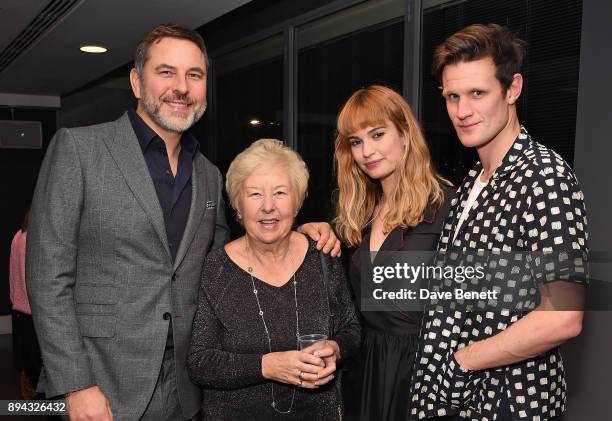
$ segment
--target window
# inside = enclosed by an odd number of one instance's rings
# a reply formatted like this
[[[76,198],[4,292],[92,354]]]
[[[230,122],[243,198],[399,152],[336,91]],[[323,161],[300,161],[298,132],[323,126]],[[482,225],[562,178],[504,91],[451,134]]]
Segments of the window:
[[[375,83],[387,85],[400,92],[415,92],[420,104],[410,104],[420,111],[420,118],[436,164],[443,175],[458,184],[477,159],[476,152],[461,145],[449,120],[436,82],[432,80],[430,68],[434,48],[453,32],[473,23],[499,23],[507,26],[528,42],[528,55],[524,66],[525,86],[518,106],[520,118],[535,139],[551,147],[572,164],[576,117],[582,2],[571,0],[510,0],[502,2],[491,0],[422,0],[422,20],[412,18],[411,2],[406,0],[348,1],[318,8],[299,16],[280,18],[276,26],[263,29],[274,36],[253,34],[253,39],[245,40],[242,47],[214,58],[210,119],[214,126],[203,131],[205,151],[224,173],[233,158],[254,140],[263,137],[280,138],[295,147],[309,166],[311,177],[308,197],[300,214],[300,220],[330,220],[333,211],[331,200],[335,182],[333,174],[333,146],[337,113],[350,94],[360,87]],[[420,26],[422,30],[420,45],[420,75],[412,74],[412,52],[419,40],[411,36]]]
[[[282,139],[283,133],[283,38],[280,34],[219,57],[215,60],[214,69],[216,80],[213,103],[216,119],[215,138],[212,142],[216,144],[216,164],[224,175],[235,156],[254,141],[261,138],[273,138]]]

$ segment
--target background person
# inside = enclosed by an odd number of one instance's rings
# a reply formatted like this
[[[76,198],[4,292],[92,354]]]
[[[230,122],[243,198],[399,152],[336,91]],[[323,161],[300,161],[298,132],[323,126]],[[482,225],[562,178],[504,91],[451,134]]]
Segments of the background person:
[[[357,247],[351,261],[350,280],[359,308],[362,297],[370,296],[374,285],[369,279],[361,279],[362,271],[369,272],[372,265],[384,264],[385,252],[402,251],[434,251],[455,190],[438,175],[433,166],[428,148],[421,129],[406,101],[397,93],[386,87],[374,85],[356,91],[343,106],[338,117],[335,156],[339,194],[335,222],[338,234],[347,245]],[[407,420],[410,382],[422,316],[420,311],[407,312],[392,306],[386,311],[360,311],[363,328],[363,343],[357,361],[358,375],[349,374],[355,381],[347,381],[347,401],[360,402],[354,417],[363,420]],[[371,253],[376,253],[376,258],[371,262]],[[416,265],[424,262],[410,262]]]
[[[21,399],[30,399],[36,396],[36,389],[42,365],[40,351],[32,319],[30,306],[27,294],[25,268],[26,246],[29,209],[24,216],[21,228],[16,233],[11,244],[9,272],[10,299],[12,307],[12,324],[13,350],[16,368],[21,372]]]
[[[292,229],[293,223],[306,195],[308,182],[308,169],[298,154],[277,140],[265,139],[255,142],[235,158],[228,169],[226,186],[230,201],[246,231],[245,235],[208,255],[204,267],[188,362],[189,372],[194,382],[204,387],[202,414],[204,420],[243,420],[302,419],[323,420],[342,419],[342,406],[339,385],[335,376],[338,362],[353,355],[359,346],[360,331],[340,261],[322,255],[315,247],[315,243]],[[329,338],[322,349],[297,350],[297,336],[312,333],[326,334]]]

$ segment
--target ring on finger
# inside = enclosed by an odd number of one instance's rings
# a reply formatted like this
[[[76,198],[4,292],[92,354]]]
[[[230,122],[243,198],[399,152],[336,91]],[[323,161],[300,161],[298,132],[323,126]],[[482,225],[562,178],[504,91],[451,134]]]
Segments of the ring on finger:
[[[302,380],[303,380],[303,371],[300,371],[299,375],[299,379]]]

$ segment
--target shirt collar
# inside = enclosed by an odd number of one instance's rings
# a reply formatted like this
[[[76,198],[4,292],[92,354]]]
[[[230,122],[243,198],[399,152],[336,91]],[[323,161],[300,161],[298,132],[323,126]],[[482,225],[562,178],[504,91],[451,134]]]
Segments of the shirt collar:
[[[521,126],[519,134],[506,154],[503,159],[502,162],[495,171],[489,182],[492,180],[496,181],[510,173],[521,160],[519,158],[527,153],[531,149],[533,141],[524,126]],[[462,183],[462,190],[466,185],[470,188],[474,185],[476,178],[479,177],[483,168],[482,164],[479,160],[469,171]],[[469,188],[465,193],[466,194],[469,192]]]
[[[503,159],[502,162],[496,170],[493,176],[493,179],[499,179],[512,171],[520,160],[519,158],[523,156],[530,148],[532,141],[530,136],[524,126],[521,126],[519,134],[506,154]]]
[[[188,131],[183,133],[181,140],[181,144],[182,150],[189,154],[189,156],[193,159],[195,158],[199,150],[200,146],[198,140],[194,137],[192,133]]]
[[[493,180],[497,180],[510,173],[521,160],[519,158],[527,153],[527,152],[531,147],[533,142],[525,127],[521,125],[520,131],[517,137],[499,165],[491,178]],[[479,160],[468,173],[467,180],[470,186],[472,186],[474,181],[480,174],[483,167],[481,162]]]
[[[143,155],[154,138],[158,137],[161,140],[158,134],[138,115],[134,109],[128,109],[128,116],[140,145]],[[192,160],[196,156],[200,146],[196,138],[188,131],[182,133],[180,142],[182,150],[188,153]]]

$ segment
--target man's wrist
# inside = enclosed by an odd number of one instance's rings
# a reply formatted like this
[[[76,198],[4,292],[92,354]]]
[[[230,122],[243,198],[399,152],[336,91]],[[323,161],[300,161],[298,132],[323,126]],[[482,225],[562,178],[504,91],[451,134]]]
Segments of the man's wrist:
[[[96,387],[95,383],[94,385],[87,386],[82,388],[78,389],[68,392],[63,395],[64,398],[67,398],[72,395],[83,390],[91,388]]]

